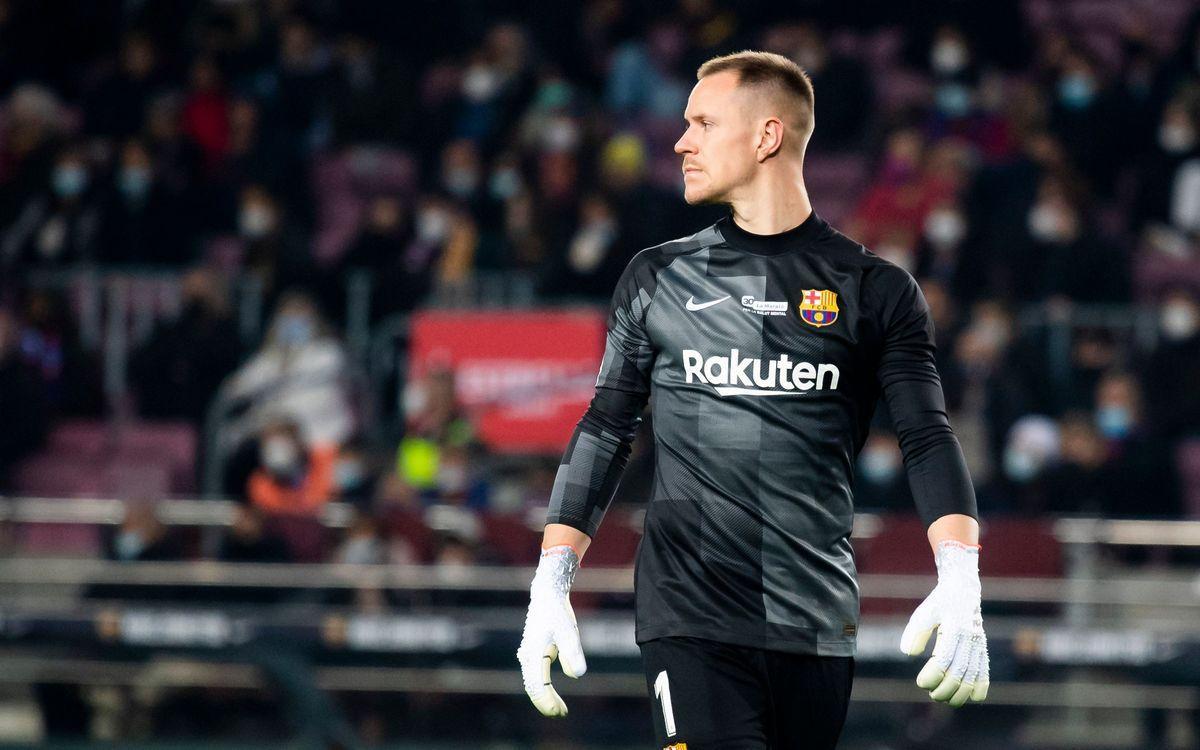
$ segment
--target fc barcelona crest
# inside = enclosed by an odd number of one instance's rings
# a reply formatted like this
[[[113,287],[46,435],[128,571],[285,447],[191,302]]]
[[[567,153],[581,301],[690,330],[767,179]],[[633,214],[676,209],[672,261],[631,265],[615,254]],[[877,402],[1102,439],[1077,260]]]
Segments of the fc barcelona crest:
[[[836,321],[839,311],[837,304],[837,295],[834,291],[824,290],[808,289],[802,291],[801,300],[797,307],[803,321],[815,327],[823,327],[831,324]]]

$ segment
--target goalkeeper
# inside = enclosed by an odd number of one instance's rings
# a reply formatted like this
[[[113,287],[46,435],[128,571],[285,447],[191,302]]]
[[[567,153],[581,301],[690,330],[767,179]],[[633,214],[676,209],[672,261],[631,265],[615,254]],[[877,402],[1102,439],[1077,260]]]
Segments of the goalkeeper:
[[[686,202],[728,204],[731,214],[697,234],[644,250],[630,261],[612,296],[606,345],[593,399],[566,448],[556,479],[518,658],[527,694],[542,713],[558,717],[568,710],[550,681],[553,660],[572,678],[585,674],[586,664],[569,598],[571,583],[619,482],[644,405],[652,401],[657,469],[636,564],[636,628],[659,747],[729,750],[835,747],[844,723],[853,677],[859,602],[850,538],[853,515],[853,468],[881,393],[895,426],[915,502],[934,555],[939,582],[908,623],[899,647],[917,656],[936,629],[936,645],[916,681],[935,700],[957,705],[986,698],[989,665],[980,610],[976,500],[959,444],[948,422],[934,355],[934,333],[926,300],[910,274],[836,231],[812,211],[801,168],[814,121],[812,84],[800,66],[777,54],[747,51],[710,60],[700,67],[685,113],[686,129],[674,148],[681,157]]]

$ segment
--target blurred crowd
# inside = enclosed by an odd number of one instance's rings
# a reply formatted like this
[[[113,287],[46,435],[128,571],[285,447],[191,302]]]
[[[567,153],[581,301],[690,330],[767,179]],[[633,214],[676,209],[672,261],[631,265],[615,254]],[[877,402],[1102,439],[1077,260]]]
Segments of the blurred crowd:
[[[693,232],[723,215],[723,208],[684,205],[675,142],[697,65],[714,54],[754,47],[789,55],[809,71],[816,91],[816,131],[806,165],[813,204],[842,231],[917,276],[933,310],[945,393],[986,513],[1082,513],[1175,517],[1200,514],[1188,489],[1189,441],[1200,437],[1200,91],[1200,12],[1185,2],[1157,4],[1155,13],[1115,13],[1106,22],[1071,11],[1080,3],[901,3],[866,20],[847,8],[690,0],[655,5],[616,0],[555,4],[440,3],[418,21],[383,3],[286,0],[147,3],[0,0],[0,410],[10,427],[0,434],[0,488],[60,417],[104,416],[99,357],[83,344],[73,298],[41,280],[47,272],[90,267],[168,271],[182,279],[178,314],[163,317],[130,358],[131,411],[139,418],[185,420],[199,428],[218,390],[243,407],[226,427],[224,491],[247,502],[220,554],[229,559],[296,559],[295,547],[263,534],[262,515],[311,516],[332,499],[353,503],[360,514],[334,555],[347,562],[407,559],[488,559],[468,521],[414,552],[387,532],[386,514],[437,508],[524,510],[545,506],[558,456],[503,467],[487,454],[456,397],[453,372],[438,371],[406,387],[404,434],[380,443],[364,431],[367,408],[345,340],[346,278],[351,269],[369,270],[371,322],[423,307],[432,292],[487,272],[520,272],[534,278],[538,303],[606,301],[621,270],[637,250]],[[901,457],[883,408],[859,460],[859,508],[911,509]],[[229,299],[234,279],[254,278],[272,315],[261,341],[244,341]],[[619,499],[637,503],[653,474],[648,415]],[[159,528],[145,518],[135,534],[114,537],[112,555],[125,558],[152,556]]]

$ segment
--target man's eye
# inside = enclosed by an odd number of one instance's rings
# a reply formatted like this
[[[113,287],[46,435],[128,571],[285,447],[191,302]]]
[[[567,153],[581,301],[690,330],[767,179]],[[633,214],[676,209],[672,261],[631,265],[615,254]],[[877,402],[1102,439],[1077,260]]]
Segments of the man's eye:
[[[706,129],[710,127],[713,123],[706,121],[702,122],[702,127]]]

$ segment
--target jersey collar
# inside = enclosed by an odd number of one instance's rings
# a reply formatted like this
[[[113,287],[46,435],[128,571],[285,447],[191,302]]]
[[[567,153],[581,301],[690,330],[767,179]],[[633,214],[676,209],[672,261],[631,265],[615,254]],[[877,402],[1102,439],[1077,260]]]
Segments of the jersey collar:
[[[813,210],[804,222],[781,233],[766,235],[751,233],[740,227],[733,221],[732,215],[728,215],[717,222],[716,227],[727,244],[736,249],[760,255],[775,255],[794,249],[811,242],[823,233],[828,225]]]

